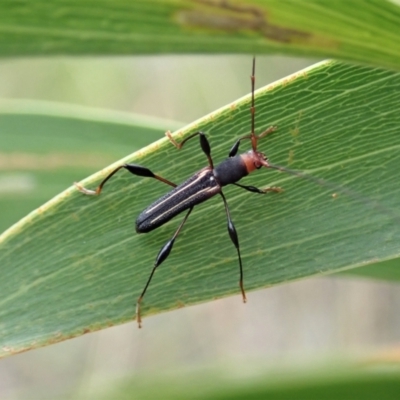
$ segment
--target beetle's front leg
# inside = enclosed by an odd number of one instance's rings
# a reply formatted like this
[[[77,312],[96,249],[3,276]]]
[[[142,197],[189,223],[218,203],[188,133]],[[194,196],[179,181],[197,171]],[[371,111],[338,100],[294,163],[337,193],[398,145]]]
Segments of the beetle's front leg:
[[[186,142],[196,136],[200,136],[200,145],[207,158],[211,169],[213,169],[213,161],[211,157],[211,148],[208,140],[205,134],[204,133],[199,131],[194,133],[183,140],[182,142],[178,143],[172,136],[171,132],[168,130],[165,134],[173,145],[178,149],[181,149]]]

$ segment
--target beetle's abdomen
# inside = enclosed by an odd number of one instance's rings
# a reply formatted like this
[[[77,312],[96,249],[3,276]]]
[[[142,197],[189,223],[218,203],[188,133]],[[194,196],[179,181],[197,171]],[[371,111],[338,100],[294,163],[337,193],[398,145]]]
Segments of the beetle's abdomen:
[[[170,220],[177,215],[193,206],[203,202],[220,192],[220,186],[214,178],[213,171],[206,167],[195,174],[187,180],[157,200],[143,211],[138,217],[136,221],[136,231],[139,233],[144,233],[152,231]]]
[[[237,156],[229,158],[223,161],[218,165],[214,169],[214,173],[215,177],[221,186],[223,186],[234,183],[238,181],[248,174],[245,162],[241,156],[237,154]]]

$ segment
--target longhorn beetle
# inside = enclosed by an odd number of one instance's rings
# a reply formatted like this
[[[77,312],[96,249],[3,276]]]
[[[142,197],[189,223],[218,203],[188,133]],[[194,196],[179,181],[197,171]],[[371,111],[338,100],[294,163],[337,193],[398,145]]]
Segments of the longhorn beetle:
[[[221,188],[231,183],[241,188],[254,193],[264,194],[270,192],[282,192],[280,187],[267,187],[262,189],[252,186],[248,186],[237,183],[241,178],[262,167],[271,168],[290,173],[319,183],[326,184],[323,180],[317,179],[297,171],[293,171],[283,167],[271,164],[266,156],[257,150],[258,140],[277,130],[276,126],[271,126],[259,135],[255,134],[255,100],[254,96],[255,82],[255,57],[253,63],[251,79],[251,133],[241,137],[235,142],[230,151],[227,159],[215,166],[212,159],[210,144],[204,132],[195,132],[179,143],[167,131],[166,136],[177,149],[181,149],[188,140],[198,136],[200,141],[200,147],[207,157],[208,165],[197,172],[184,182],[178,185],[154,173],[148,168],[135,164],[125,164],[118,167],[105,177],[96,190],[89,190],[76,183],[77,190],[87,195],[100,195],[104,185],[115,173],[124,168],[134,175],[153,178],[173,187],[172,190],[157,200],[143,211],[136,219],[136,233],[147,233],[163,225],[177,215],[186,210],[186,214],[172,237],[161,249],[158,254],[152,270],[142,292],[137,300],[136,315],[139,328],[141,327],[141,303],[157,268],[169,255],[176,239],[192,211],[194,207],[216,195],[220,195],[224,204],[227,221],[228,234],[237,251],[239,266],[239,285],[244,303],[246,298],[243,282],[243,270],[238,235],[232,220],[226,199]],[[237,154],[241,140],[250,139],[252,149],[237,156]]]

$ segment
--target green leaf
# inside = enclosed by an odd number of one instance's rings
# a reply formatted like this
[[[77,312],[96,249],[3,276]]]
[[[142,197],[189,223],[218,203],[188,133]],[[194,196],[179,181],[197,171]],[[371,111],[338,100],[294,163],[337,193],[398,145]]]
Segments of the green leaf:
[[[154,0],[127,2],[122,0],[88,0],[77,2],[62,0],[55,1],[4,0],[0,5],[0,54],[4,56],[50,54],[129,54],[206,52],[211,53],[281,53],[331,57],[383,66],[394,69],[399,69],[400,9],[394,2],[379,0],[364,1],[361,8],[358,3],[345,0],[327,1],[316,0],[300,1],[261,0],[248,2],[208,0]]]
[[[400,75],[393,72],[330,61],[316,65],[258,91],[256,99],[256,126],[259,133],[273,123],[279,130],[261,142],[260,149],[268,154],[271,162],[306,172],[350,189],[323,187],[290,175],[263,169],[244,179],[242,183],[262,187],[273,185],[284,187],[284,193],[264,195],[252,194],[233,186],[224,189],[239,236],[244,267],[245,287],[248,291],[316,274],[326,274],[398,258],[400,237],[398,165],[400,113]],[[135,217],[147,206],[168,190],[167,186],[148,178],[135,177],[123,170],[110,179],[100,197],[84,196],[72,187],[32,213],[0,237],[1,298],[0,317],[1,356],[52,343],[134,318],[136,299],[143,289],[158,251],[174,233],[183,216],[178,217],[150,234],[136,235],[134,228]],[[149,315],[234,294],[240,303],[237,254],[227,234],[225,213],[221,200],[218,196],[195,208],[177,241],[170,256],[157,271],[143,302],[143,315]],[[114,164],[83,182],[86,187],[95,188],[108,172],[123,162],[134,161],[175,182],[180,182],[207,164],[197,140],[190,141],[180,152],[164,138],[150,146]],[[176,134],[178,140],[199,129],[208,133],[215,162],[224,159],[234,141],[250,131],[249,96],[235,102],[193,123]],[[241,151],[250,147],[244,140]]]
[[[161,374],[144,375],[134,378],[127,378],[123,381],[115,382],[111,390],[96,391],[93,395],[84,399],[108,399],[113,398],[122,400],[134,398],[139,399],[159,398],[161,394],[164,400],[172,399],[176,400],[192,398],[205,400],[209,399],[220,400],[226,399],[233,400],[256,400],[260,399],[281,400],[305,399],[310,400],[354,400],[355,398],[369,400],[391,400],[397,398],[400,388],[400,376],[397,368],[385,372],[367,369],[362,370],[348,366],[344,367],[342,362],[341,370],[325,366],[317,370],[302,371],[296,370],[270,371],[266,374],[264,366],[259,366],[257,374],[250,379],[243,377],[243,373],[233,369],[227,371],[227,367],[194,373],[181,372],[178,377],[171,374]],[[253,370],[254,366],[244,365],[244,371]],[[74,394],[73,399],[80,398],[78,394]]]

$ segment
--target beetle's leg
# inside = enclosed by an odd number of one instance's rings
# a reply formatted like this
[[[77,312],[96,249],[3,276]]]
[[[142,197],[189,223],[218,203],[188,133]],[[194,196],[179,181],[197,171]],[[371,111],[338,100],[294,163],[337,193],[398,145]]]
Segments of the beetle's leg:
[[[258,139],[262,138],[271,133],[272,133],[277,130],[277,127],[275,126],[270,126],[270,127],[260,134],[255,136],[258,138],[256,139]]]
[[[237,154],[241,140],[246,139],[250,139],[251,137],[251,135],[247,135],[245,136],[240,138],[235,142],[230,151],[228,156],[230,157],[234,157]]]
[[[230,237],[237,250],[238,258],[239,260],[240,274],[239,284],[241,291],[244,304],[246,301],[246,297],[243,285],[243,272],[241,256],[240,252],[238,236],[234,225],[231,218],[230,213],[226,199],[222,191],[220,193],[222,197],[224,204],[227,218],[228,226],[227,224],[229,235]]]
[[[105,183],[117,172],[122,168],[126,169],[133,174],[138,176],[149,177],[154,178],[171,186],[176,187],[177,185],[162,177],[153,173],[150,169],[136,164],[125,164],[118,167],[108,174],[96,189],[97,190],[90,190],[85,188],[78,183],[74,183],[78,190],[83,193],[87,195],[96,195],[100,194]]]
[[[190,135],[181,142],[179,143],[173,138],[170,131],[167,131],[165,134],[169,139],[172,144],[178,149],[181,149],[186,142],[192,138],[198,135],[199,135],[200,139],[200,145],[203,151],[207,157],[211,169],[213,169],[213,162],[211,156],[211,150],[209,142],[206,136],[203,132],[195,132],[194,134]]]
[[[186,215],[171,239],[162,247],[157,256],[153,268],[145,286],[142,292],[137,301],[136,310],[136,317],[139,329],[141,327],[141,315],[140,310],[141,302],[151,281],[156,269],[169,255],[172,249],[175,240],[189,216],[193,209],[192,206],[188,211]]]
[[[237,154],[239,147],[241,141],[245,139],[249,139],[253,140],[254,137],[256,141],[261,138],[273,132],[278,128],[274,126],[270,126],[268,129],[261,133],[262,134],[252,136],[251,134],[242,137],[237,140],[232,147],[229,153],[229,157],[233,157]]]
[[[233,184],[244,189],[251,192],[263,194],[270,192],[274,192],[278,193],[283,192],[283,189],[279,187],[268,187],[261,189],[253,186],[249,186],[236,183]]]

